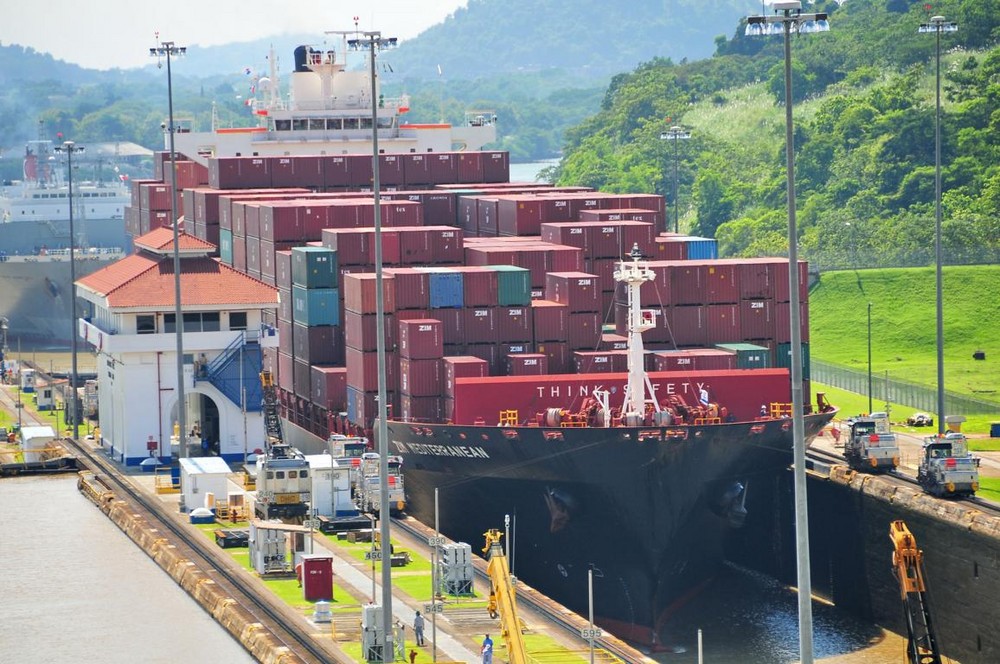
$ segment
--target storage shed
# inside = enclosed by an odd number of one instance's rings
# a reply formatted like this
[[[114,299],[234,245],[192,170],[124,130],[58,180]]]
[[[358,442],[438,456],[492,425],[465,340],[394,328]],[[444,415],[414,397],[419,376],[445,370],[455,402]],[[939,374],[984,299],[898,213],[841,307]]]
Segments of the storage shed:
[[[338,466],[328,454],[306,455],[310,467],[312,480],[311,493],[311,507],[315,515],[328,517],[343,516],[353,516],[357,514],[357,509],[351,500],[349,466]]]
[[[224,497],[228,495],[228,477],[230,469],[226,461],[219,457],[189,457],[179,459],[181,471],[181,492],[185,509],[190,510],[200,507],[214,507],[214,505],[206,505],[206,495],[211,493],[215,497]]]

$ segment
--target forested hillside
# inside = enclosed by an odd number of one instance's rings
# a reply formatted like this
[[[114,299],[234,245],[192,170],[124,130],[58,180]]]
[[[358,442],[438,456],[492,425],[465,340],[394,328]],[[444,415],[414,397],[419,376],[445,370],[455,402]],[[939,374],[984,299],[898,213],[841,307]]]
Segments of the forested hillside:
[[[812,262],[825,266],[922,265],[933,261],[935,178],[934,35],[918,34],[918,25],[930,17],[923,2],[817,2],[813,8],[830,12],[831,32],[793,36],[792,54],[798,217],[801,250]],[[716,56],[699,62],[677,64],[658,60],[616,77],[606,92],[600,112],[569,132],[566,155],[558,173],[559,181],[617,191],[638,190],[664,192],[672,210],[673,146],[658,136],[673,123],[691,128],[692,138],[678,146],[682,230],[718,238],[722,255],[779,255],[787,252],[784,141],[784,63],[781,37],[745,37],[739,29],[731,40],[719,40]],[[1000,171],[997,111],[1000,50],[996,48],[1000,3],[996,0],[955,0],[935,5],[931,10],[959,23],[959,32],[942,36],[942,134],[943,243],[946,262],[997,262],[1000,257]]]

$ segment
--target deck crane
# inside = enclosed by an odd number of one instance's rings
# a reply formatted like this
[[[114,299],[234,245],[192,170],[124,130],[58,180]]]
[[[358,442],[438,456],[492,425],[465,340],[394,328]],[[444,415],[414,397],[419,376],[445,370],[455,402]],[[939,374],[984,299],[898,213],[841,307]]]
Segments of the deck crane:
[[[914,538],[903,521],[897,520],[890,523],[890,538],[894,546],[893,557],[893,572],[899,583],[901,598],[907,624],[907,664],[942,664],[928,605],[923,566],[923,552],[918,549]]]
[[[499,614],[501,625],[501,632],[507,651],[509,664],[527,664],[528,659],[516,611],[516,599],[506,556],[500,543],[502,532],[494,528],[484,533],[486,545],[483,551],[488,560],[487,571],[491,581],[491,587],[488,610],[492,618]]]

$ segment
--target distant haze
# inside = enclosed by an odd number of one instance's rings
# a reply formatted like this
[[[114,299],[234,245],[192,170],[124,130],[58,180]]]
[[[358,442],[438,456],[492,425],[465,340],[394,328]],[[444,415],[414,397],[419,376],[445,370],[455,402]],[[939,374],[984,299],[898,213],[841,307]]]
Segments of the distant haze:
[[[68,62],[95,69],[142,67],[150,63],[149,48],[157,44],[156,31],[160,41],[169,40],[184,46],[216,46],[228,43],[249,41],[289,33],[315,33],[319,42],[325,30],[353,30],[356,15],[359,30],[379,30],[384,35],[407,39],[442,21],[457,9],[466,5],[467,0],[367,0],[359,2],[305,0],[296,4],[270,0],[169,0],[165,2],[106,0],[44,0],[40,2],[7,2],[0,25],[0,41],[4,45],[19,44]]]

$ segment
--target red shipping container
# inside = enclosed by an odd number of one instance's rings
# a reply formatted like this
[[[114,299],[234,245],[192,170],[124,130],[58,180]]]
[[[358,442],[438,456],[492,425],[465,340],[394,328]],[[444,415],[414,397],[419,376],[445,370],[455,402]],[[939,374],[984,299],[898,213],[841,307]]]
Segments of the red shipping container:
[[[549,243],[575,247],[584,251],[585,256],[591,257],[588,235],[585,231],[585,225],[578,222],[544,222],[540,226],[542,240]]]
[[[347,347],[346,351],[347,385],[363,391],[373,392],[379,390],[378,355],[375,351],[363,351]],[[387,355],[385,365],[386,391],[396,391],[398,387],[398,363],[391,361],[391,356]]]
[[[511,343],[498,343],[497,345],[501,357],[505,357],[512,354],[526,354],[534,353],[534,344],[531,342],[515,342]]]
[[[247,266],[247,261],[246,238],[233,235],[232,239],[233,267],[242,272],[246,272]]]
[[[442,358],[445,339],[445,327],[440,320],[429,318],[424,319],[402,320],[398,321],[398,344],[400,357],[412,359],[438,359]]]
[[[509,153],[505,151],[503,152],[490,152],[484,153],[483,166],[483,183],[495,183],[508,182],[510,177],[509,158]]]
[[[629,342],[627,337],[622,335],[606,333],[602,335],[599,349],[600,351],[621,350],[627,350]]]
[[[171,210],[172,194],[170,187],[162,183],[143,183],[139,185],[140,196],[138,200],[140,209],[167,211]]]
[[[444,394],[452,396],[456,378],[469,377],[481,377],[489,375],[489,367],[486,361],[478,357],[467,355],[463,356],[447,356],[442,358],[444,373]]]
[[[307,326],[300,323],[294,323],[293,336],[293,347],[295,357],[306,361],[310,364],[342,364],[345,358],[343,328],[335,326]]]
[[[298,156],[285,156],[271,157],[269,166],[271,173],[271,184],[276,187],[287,187],[294,186],[319,188],[325,186],[323,156],[300,155]]]
[[[296,396],[308,400],[311,396],[311,372],[308,361],[297,357],[293,359],[294,369],[294,374],[293,379],[294,389],[293,391]]]
[[[708,335],[706,315],[704,306],[688,306],[673,306],[670,311],[671,319],[670,328],[673,334],[673,342],[681,346],[690,345],[694,346],[707,344]]]
[[[325,409],[337,412],[346,410],[346,367],[322,366],[312,365],[311,369],[312,373],[311,382],[312,391],[311,400],[316,404]]]
[[[586,350],[595,348],[598,344],[602,333],[601,318],[598,313],[576,312],[568,314],[567,342],[572,350]]]
[[[775,293],[774,282],[775,262],[779,261],[787,263],[787,260],[770,258],[739,259],[738,264],[741,299],[773,299]]]
[[[497,209],[498,213],[497,226],[499,236],[520,236],[539,235],[541,222],[550,220],[544,216],[546,211],[545,201],[538,197],[526,195],[513,195],[499,197]],[[483,226],[481,218],[479,227]]]
[[[352,273],[344,275],[343,303],[346,310],[358,313],[371,314],[377,313],[377,275],[369,273]],[[383,273],[382,286],[383,312],[390,313],[395,311],[395,289],[393,275]]]
[[[464,260],[464,235],[461,230],[448,226],[425,226],[426,230],[429,236],[432,250],[432,259],[435,264],[461,264]]]
[[[502,373],[502,358],[500,354],[498,346],[493,343],[488,344],[466,344],[466,352],[470,355],[483,359],[488,364],[490,375],[498,375]]]
[[[260,242],[259,238],[253,237],[247,237],[245,242],[246,258],[246,268],[248,272],[254,272],[259,273],[261,268],[260,253]]]
[[[568,342],[552,341],[541,343],[536,343],[536,352],[546,355],[549,373],[554,374],[569,373],[572,369],[572,358]]]
[[[491,307],[469,307],[462,310],[464,314],[463,324],[464,328],[464,338],[467,343],[495,343],[498,337],[496,311]]]
[[[610,351],[601,352],[599,351],[573,351],[574,373],[584,374],[595,373],[612,373],[622,370],[615,366],[615,361],[614,352]]]
[[[732,263],[712,261],[704,264],[705,268],[705,304],[731,304],[739,302],[740,298],[739,271],[737,265]]]
[[[407,226],[394,228],[394,232],[398,233],[399,237],[400,257],[399,262],[404,265],[427,265],[433,263],[433,251],[430,234],[422,227]]]
[[[745,299],[740,302],[740,325],[741,333],[740,340],[771,339],[776,337],[775,311],[773,309],[773,302],[768,299]]]
[[[291,250],[279,250],[275,252],[274,260],[275,268],[275,283],[278,287],[291,289],[292,284],[291,268],[292,262],[292,254]]]
[[[676,263],[668,268],[672,271],[671,280],[671,302],[675,305],[695,305],[706,304],[707,295],[706,290],[707,268],[702,262],[685,262]]]
[[[545,354],[531,353],[524,353],[520,354],[512,354],[506,355],[506,375],[543,375],[548,373],[548,358]]]
[[[400,357],[400,391],[402,395],[417,396],[441,396],[443,383],[443,372],[440,357],[432,359],[415,359]]]
[[[452,269],[463,273],[462,279],[463,285],[463,302],[466,307],[484,307],[495,306],[498,301],[498,271],[478,266],[460,266]]]
[[[321,156],[323,173],[323,185],[326,189],[345,187],[349,184],[348,170],[347,169],[348,163],[345,156]]]
[[[545,298],[549,300],[566,305],[570,313],[599,311],[601,304],[600,295],[601,291],[597,276],[581,272],[551,272],[546,274]]]
[[[278,365],[277,379],[279,387],[284,390],[290,392],[294,392],[294,362],[293,357],[289,354],[279,351],[277,355],[277,367]]]
[[[373,161],[371,155],[359,154],[349,154],[344,156],[346,161],[347,179],[347,186],[352,187],[362,187],[367,188],[372,186],[373,178]]]
[[[742,331],[740,317],[740,305],[730,304],[710,304],[705,306],[705,313],[707,324],[707,344],[730,343],[740,340]]]
[[[654,240],[654,250],[651,258],[655,260],[672,261],[687,260],[687,245],[686,236],[670,233],[658,235]]]
[[[347,391],[348,413],[352,416],[351,423],[364,427],[370,427],[379,413],[378,402],[378,392],[361,390],[348,385]],[[387,412],[389,417],[393,417],[395,396],[392,392],[387,392]]]
[[[404,421],[425,422],[441,422],[443,417],[442,400],[439,396],[417,396],[402,394],[400,398],[401,403],[400,408],[401,417]]]
[[[532,342],[532,309],[528,307],[496,307],[496,341],[503,343],[520,342]]]
[[[479,183],[483,182],[483,175],[484,153],[471,151],[470,152],[458,152],[458,176],[456,182],[465,183]]]
[[[412,268],[388,268],[383,274],[392,274],[395,285],[395,301],[397,310],[414,309],[426,309],[430,307],[429,284],[429,274],[425,271]]]
[[[440,153],[433,153],[428,155],[431,178],[429,184],[453,183],[458,181],[458,162],[456,153],[450,152],[444,152]]]
[[[777,343],[791,343],[790,311],[791,303],[786,301],[785,303],[777,303],[774,305],[775,315],[775,323],[774,338]],[[800,341],[805,343],[809,341],[809,325],[808,302],[801,302],[799,311],[800,319]]]
[[[775,269],[774,273],[775,283],[775,300],[778,302],[787,302],[790,300],[789,293],[789,274],[787,261],[780,263],[775,263]],[[808,300],[808,263],[804,261],[799,261],[798,268],[799,299],[803,302]]]
[[[465,343],[464,330],[464,309],[453,308],[451,309],[437,309],[433,310],[433,318],[442,322],[443,329],[443,340],[445,345],[460,345]]]
[[[533,321],[532,329],[535,342],[548,341],[558,341],[566,339],[569,308],[565,305],[548,300],[536,299],[531,302],[531,313]]]
[[[400,155],[403,166],[403,176],[405,184],[409,187],[416,186],[430,185],[434,182],[431,177],[431,171],[428,159],[430,155],[426,155],[422,153],[409,153]]]
[[[345,345],[363,351],[376,351],[378,338],[377,331],[377,314],[363,314],[351,311],[344,311],[344,339]],[[398,329],[395,316],[388,313],[384,318],[384,335],[385,343],[384,348],[388,351],[395,350]]]

